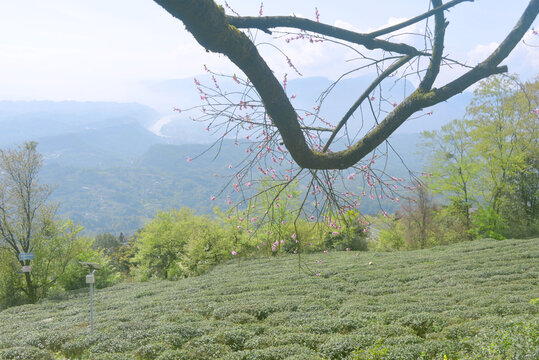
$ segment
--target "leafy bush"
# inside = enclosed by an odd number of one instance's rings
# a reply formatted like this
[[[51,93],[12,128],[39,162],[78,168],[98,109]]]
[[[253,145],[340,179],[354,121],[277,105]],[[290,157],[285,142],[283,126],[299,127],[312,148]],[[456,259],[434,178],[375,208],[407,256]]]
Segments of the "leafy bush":
[[[359,213],[353,210],[350,210],[342,215],[343,224],[338,231],[334,231],[331,227],[326,233],[324,245],[326,249],[334,249],[339,251],[343,251],[347,249],[351,250],[366,251],[367,249],[367,242],[366,237],[367,235],[365,226],[361,224],[361,218]]]
[[[47,351],[34,347],[24,346],[26,347],[16,347],[4,349],[0,349],[0,360],[13,360],[17,359],[32,360],[53,360],[52,355]]]
[[[200,275],[215,265],[230,257],[233,246],[232,241],[221,229],[221,223],[206,216],[198,216],[185,207],[179,210],[172,210],[168,212],[161,212],[138,233],[134,244],[136,250],[134,260],[137,266],[138,279],[147,280],[151,278],[168,279],[176,279],[192,275]]]
[[[0,247],[0,310],[12,306],[23,304],[28,301],[20,291],[22,278],[18,272],[20,264],[7,248]]]

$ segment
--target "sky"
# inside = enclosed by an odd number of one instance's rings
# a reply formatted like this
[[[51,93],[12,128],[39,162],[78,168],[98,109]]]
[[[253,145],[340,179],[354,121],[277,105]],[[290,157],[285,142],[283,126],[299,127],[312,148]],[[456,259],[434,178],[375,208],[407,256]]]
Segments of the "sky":
[[[224,56],[205,52],[179,22],[152,0],[0,0],[0,100],[55,100],[141,102],[151,106],[157,104],[144,84],[154,81],[195,77],[203,72],[203,63],[213,70],[232,73],[238,71]],[[499,43],[515,24],[527,4],[528,0],[478,0],[462,3],[445,15],[449,22],[445,53],[471,65],[480,61]],[[295,15],[314,19],[316,6],[322,22],[360,31],[369,31],[410,18],[428,10],[428,0],[386,0],[383,5],[376,1],[324,0],[273,0],[263,2],[264,15]],[[305,77],[320,75],[334,80],[349,65],[352,54],[344,48],[337,45],[300,43],[287,44],[280,40],[279,46],[291,59]],[[523,79],[531,79],[539,73],[539,47],[520,45],[504,63],[509,65],[510,72],[520,74]],[[291,78],[297,76],[287,65],[281,54],[270,46],[261,45],[260,50],[277,74],[289,73]],[[260,1],[228,0],[228,4],[241,15],[259,15]],[[457,70],[447,68],[440,79],[446,81],[460,74]],[[525,39],[532,44],[539,45],[539,37],[529,31]],[[273,41],[260,35],[259,41]],[[409,35],[403,34],[399,39],[406,41]],[[406,30],[412,31],[420,29],[416,26]]]

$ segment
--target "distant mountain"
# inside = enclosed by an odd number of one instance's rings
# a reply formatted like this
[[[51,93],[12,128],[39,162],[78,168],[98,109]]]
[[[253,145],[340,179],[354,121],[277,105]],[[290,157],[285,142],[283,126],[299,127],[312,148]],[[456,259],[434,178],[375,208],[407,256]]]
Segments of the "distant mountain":
[[[38,151],[42,153],[49,164],[58,163],[65,165],[74,165],[79,167],[94,166],[118,166],[133,160],[148,150],[152,145],[165,142],[163,138],[152,133],[136,122],[122,124],[94,129],[85,130],[78,132],[68,133],[36,139],[38,143]]]
[[[109,232],[133,232],[139,228],[158,211],[187,206],[195,209],[201,213],[211,213],[214,206],[226,204],[222,198],[215,202],[210,201],[210,197],[218,194],[219,190],[223,188],[230,177],[231,172],[226,164],[237,157],[233,144],[227,141],[222,148],[220,160],[214,160],[214,151],[201,156],[191,163],[186,161],[187,156],[194,157],[207,149],[206,145],[154,145],[145,153],[133,161],[107,167],[90,167],[78,166],[61,158],[56,161],[47,161],[40,174],[41,181],[56,187],[50,199],[60,203],[59,214],[68,217],[85,226],[90,233]]]
[[[217,196],[230,180],[234,170],[243,157],[245,144],[236,145],[233,140],[226,139],[207,152],[214,137],[204,130],[205,126],[191,121],[185,113],[172,113],[172,106],[194,106],[200,100],[192,79],[181,79],[146,84],[163,103],[170,101],[170,112],[161,114],[151,108],[141,104],[60,102],[40,101],[20,102],[0,101],[0,149],[30,140],[38,140],[38,150],[44,155],[45,163],[41,173],[41,181],[56,186],[51,200],[60,202],[60,214],[71,218],[86,227],[90,233],[106,232],[134,232],[159,211],[188,205],[201,213],[210,213],[215,205],[226,207],[226,196],[230,191],[230,187],[215,201],[209,201],[211,196]],[[388,154],[377,162],[378,167],[389,175],[408,178],[410,172],[421,172],[423,160],[416,145],[420,141],[418,132],[425,129],[432,130],[455,118],[462,117],[471,95],[466,93],[435,107],[432,116],[424,115],[431,109],[424,109],[421,118],[408,120],[390,139],[377,150],[378,155]],[[347,109],[371,78],[344,79],[338,88],[326,98],[320,114],[334,123]],[[329,80],[319,77],[291,80],[288,85],[288,94],[298,94],[293,101],[295,106],[309,111],[316,105],[318,96],[332,84]],[[395,210],[395,203],[364,200],[360,210],[365,213],[378,213],[381,207],[388,211]],[[385,101],[398,101],[403,94],[413,90],[410,83],[402,81],[394,84]],[[362,124],[358,114],[350,123],[351,133]],[[345,142],[337,140],[334,147],[343,147]],[[191,162],[186,161],[187,157],[196,159]],[[365,114],[364,120],[368,121],[369,114]],[[212,81],[206,77],[199,81]],[[232,85],[223,83],[223,88]]]
[[[29,140],[92,129],[100,129],[123,124],[135,122],[144,127],[148,127],[160,118],[159,114],[149,106],[133,103],[83,102],[66,101],[62,102],[42,101],[0,101],[0,146],[8,146]]]
[[[232,190],[228,183],[233,179],[236,165],[241,162],[246,144],[236,146],[234,142],[226,140],[208,151],[208,145],[194,144],[177,145],[157,144],[152,146],[143,154],[130,161],[118,161],[107,166],[80,166],[69,157],[59,157],[53,160],[48,159],[41,173],[41,181],[56,186],[50,200],[61,203],[59,213],[85,226],[90,233],[109,232],[117,232],[132,233],[138,229],[158,211],[188,206],[200,213],[211,214],[214,206],[227,207],[226,196],[231,195],[233,201],[238,200],[240,195]],[[393,176],[409,178],[408,170],[422,171],[422,158],[417,152],[416,145],[420,137],[416,134],[402,134],[391,137],[390,142],[397,153],[389,149],[387,158],[380,158],[378,168]],[[382,208],[387,211],[395,210],[396,203],[367,199],[362,202],[361,211],[365,213],[377,213]],[[349,182],[350,190],[360,192],[359,183]],[[217,196],[216,201],[210,201],[211,196]],[[194,158],[191,162],[187,162],[187,157]],[[400,161],[399,155],[404,159],[404,164]],[[256,171],[254,177],[258,176]]]

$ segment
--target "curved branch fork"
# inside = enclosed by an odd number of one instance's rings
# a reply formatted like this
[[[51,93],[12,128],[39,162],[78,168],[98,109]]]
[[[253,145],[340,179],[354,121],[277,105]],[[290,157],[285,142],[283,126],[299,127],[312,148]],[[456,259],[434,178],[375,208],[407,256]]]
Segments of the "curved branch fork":
[[[439,71],[442,55],[446,24],[443,14],[444,10],[461,2],[471,0],[455,0],[442,4],[442,0],[432,0],[433,10],[396,26],[369,34],[361,34],[305,19],[293,17],[265,17],[255,18],[227,17],[222,7],[217,6],[213,0],[154,0],[173,16],[181,20],[199,43],[207,50],[224,54],[247,75],[258,92],[265,106],[268,116],[272,119],[292,157],[300,167],[314,169],[344,169],[354,165],[384,141],[415,112],[446,100],[463,91],[471,85],[490,75],[507,71],[506,66],[498,66],[511,52],[531,26],[539,11],[539,0],[531,0],[516,25],[496,50],[485,60],[457,79],[438,89],[432,87]],[[280,84],[250,39],[237,28],[250,27],[266,30],[276,27],[294,27],[358,44],[370,49],[380,49],[403,55],[409,58],[426,55],[430,56],[430,64],[418,89],[401,103],[381,122],[360,140],[348,149],[333,153],[313,151],[309,148],[298,120],[298,116]],[[374,38],[423,19],[431,15],[435,17],[434,45],[432,54],[425,54],[408,45],[395,43]]]

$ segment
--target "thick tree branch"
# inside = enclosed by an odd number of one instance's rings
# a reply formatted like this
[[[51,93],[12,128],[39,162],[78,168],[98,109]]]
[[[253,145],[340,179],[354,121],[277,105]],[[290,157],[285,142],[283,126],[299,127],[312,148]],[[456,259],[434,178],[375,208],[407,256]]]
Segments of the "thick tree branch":
[[[440,70],[440,67],[443,56],[443,51],[445,35],[445,30],[447,25],[442,11],[435,14],[435,26],[433,50],[429,66],[425,75],[419,86],[420,91],[429,91],[431,88]],[[442,0],[432,0],[433,7],[439,8],[442,4]]]
[[[298,120],[298,116],[280,84],[249,38],[235,27],[230,25],[224,11],[211,0],[154,0],[175,17],[181,20],[199,43],[208,50],[224,54],[246,74],[258,92],[269,116],[277,127],[285,145],[293,158],[300,167],[314,169],[344,169],[354,165],[384,141],[415,112],[443,101],[459,93],[476,82],[490,75],[505,71],[507,67],[498,67],[499,63],[508,56],[529,28],[537,15],[539,6],[539,0],[531,0],[518,23],[513,30],[491,56],[461,77],[439,89],[430,90],[439,70],[439,57],[443,47],[443,39],[434,39],[435,50],[426,78],[420,87],[392,111],[379,125],[348,149],[334,153],[324,153],[312,151],[307,144]],[[280,26],[294,27],[294,24],[303,29],[311,30],[304,25],[313,26],[317,24],[314,29],[336,32],[342,36],[356,37],[361,34],[352,33],[348,34],[343,30],[310,21],[295,19],[291,25],[289,18],[278,18],[282,22]],[[396,44],[386,42],[377,43],[375,39],[365,40],[360,36],[363,45],[367,47],[377,44],[379,49]],[[445,24],[441,25],[443,14],[438,12],[437,28],[434,35],[443,35]],[[415,48],[412,52],[401,52],[410,55],[421,55]],[[389,51],[400,51],[385,49]]]
[[[526,32],[532,25],[539,11],[539,0],[531,0],[528,5],[523,14],[511,32],[506,37],[502,43],[498,47],[487,59],[480,63],[463,75],[455,80],[439,89],[435,90],[436,97],[440,96],[443,102],[452,96],[463,91],[470,86],[484,78],[497,73],[507,72],[507,66],[497,67],[511,52],[523,37]]]
[[[316,157],[307,144],[298,121],[298,116],[279,82],[275,77],[272,71],[260,55],[256,47],[245,34],[227,23],[227,19],[222,8],[218,7],[213,0],[154,0],[175,17],[181,20],[199,43],[208,50],[224,54],[245,73],[257,90],[263,102],[269,116],[277,127],[285,145],[296,162],[304,167],[316,163]]]
[[[408,55],[419,55],[424,53],[409,45],[401,43],[395,43],[383,40],[373,38],[372,36],[321,23],[308,19],[291,16],[252,17],[245,17],[227,16],[229,24],[239,28],[255,28],[263,30],[280,27],[293,28],[309,31],[342,40],[361,45],[370,50],[377,49]]]

